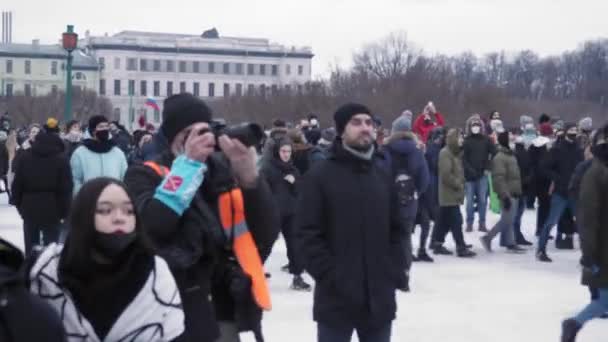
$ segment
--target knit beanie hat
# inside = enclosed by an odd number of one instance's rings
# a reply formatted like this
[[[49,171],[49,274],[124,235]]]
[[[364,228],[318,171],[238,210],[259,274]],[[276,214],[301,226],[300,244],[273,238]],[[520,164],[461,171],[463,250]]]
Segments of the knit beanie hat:
[[[545,137],[549,137],[553,135],[554,131],[553,132],[553,128],[549,122],[543,122],[539,127],[540,135]]]
[[[412,121],[411,117],[401,115],[394,121],[393,121],[391,129],[391,134],[395,134],[401,132],[410,132],[412,129]]]
[[[339,108],[334,114],[334,118],[336,129],[338,135],[342,135],[346,126],[352,117],[358,114],[367,114],[371,116],[371,111],[365,106],[360,104],[354,103],[347,103]]]
[[[593,125],[592,118],[588,117],[587,117],[585,118],[584,118],[579,121],[579,128],[581,131],[585,131],[589,132],[593,130]]]
[[[210,123],[212,118],[212,114],[211,110],[203,101],[189,93],[181,93],[165,99],[163,109],[163,114],[164,120],[160,129],[170,145],[176,136],[184,129],[195,123]]]
[[[550,116],[545,113],[541,114],[541,115],[539,119],[539,124],[544,124],[542,123],[550,122],[551,120]]]
[[[101,123],[106,123],[110,121],[104,116],[102,115],[97,115],[90,118],[88,124],[88,131],[91,136],[93,136],[93,134],[97,126]]]
[[[44,126],[45,131],[51,133],[59,133],[59,124],[58,120],[52,117],[48,118],[46,123]]]
[[[509,148],[509,144],[510,142],[509,137],[509,133],[508,131],[504,131],[504,132],[499,133],[497,137],[498,144],[506,148]]]

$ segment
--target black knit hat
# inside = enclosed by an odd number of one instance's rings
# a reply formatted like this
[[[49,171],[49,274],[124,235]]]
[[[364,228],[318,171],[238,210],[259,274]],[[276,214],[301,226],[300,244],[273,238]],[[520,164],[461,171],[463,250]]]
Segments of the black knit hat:
[[[342,135],[346,126],[352,117],[358,114],[367,114],[371,116],[371,111],[365,106],[360,104],[354,103],[349,103],[340,107],[334,114],[334,118],[336,129],[338,135]]]
[[[102,115],[97,115],[90,118],[88,124],[88,130],[91,135],[92,136],[98,124],[102,123],[106,123],[110,121],[104,116]]]
[[[212,117],[212,113],[210,109],[203,101],[189,93],[182,93],[170,97],[164,100],[163,115],[164,119],[160,129],[170,145],[173,140],[182,130],[195,123],[207,122],[211,122]]]
[[[539,124],[542,124],[546,122],[550,122],[551,120],[550,116],[545,113],[542,113],[539,119]]]
[[[500,145],[506,148],[509,148],[510,139],[508,130],[507,132],[506,130],[505,132],[499,133],[497,137],[497,138],[499,145]]]

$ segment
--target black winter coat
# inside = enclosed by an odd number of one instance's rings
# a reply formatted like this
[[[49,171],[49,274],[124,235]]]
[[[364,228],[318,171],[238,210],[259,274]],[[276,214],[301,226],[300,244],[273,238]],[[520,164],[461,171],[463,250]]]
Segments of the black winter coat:
[[[224,277],[230,265],[224,250],[226,243],[216,212],[212,209],[213,205],[207,201],[203,190],[210,187],[209,170],[201,188],[189,207],[180,218],[171,208],[154,198],[155,191],[162,181],[161,177],[150,168],[144,165],[131,165],[125,176],[125,182],[136,198],[136,207],[142,218],[146,233],[146,237],[155,253],[166,260],[174,276],[181,295],[184,308],[186,332],[190,341],[213,342],[219,335],[217,321],[235,321],[237,313],[250,311],[252,316],[240,317],[239,323],[243,325],[260,324],[261,313],[253,308],[237,308]],[[264,180],[260,179],[254,189],[243,189],[246,216],[248,225],[263,260],[268,257],[279,232],[279,220],[269,188]],[[158,164],[170,168],[174,158],[166,152],[157,160]]]
[[[67,217],[72,193],[72,178],[70,165],[63,152],[64,145],[62,141],[57,135],[50,133],[40,133],[31,149],[24,151],[20,158],[19,165],[14,178],[12,188],[12,199],[24,221],[39,225],[55,225]]]
[[[483,177],[485,171],[490,170],[491,166],[491,161],[496,153],[496,148],[490,139],[490,138],[482,134],[477,134],[475,135],[470,135],[465,138],[463,145],[463,162],[465,177],[465,181],[470,182],[477,181]]]
[[[547,158],[543,160],[543,165],[542,165],[544,172],[547,176],[555,185],[554,193],[558,194],[564,198],[568,198],[568,187],[572,176],[577,165],[584,160],[584,155],[583,151],[576,142],[569,142],[566,140],[557,143],[549,152]]]
[[[407,231],[399,218],[397,198],[391,186],[389,175],[375,162],[360,159],[344,149],[338,139],[333,149],[333,155],[327,160],[319,162],[304,179],[296,217],[296,231],[298,244],[306,269],[316,281],[313,310],[315,321],[336,326],[376,326],[393,321],[396,313],[395,288],[404,283],[405,271],[411,261],[411,252],[406,251]]]
[[[517,160],[517,163],[520,170],[522,189],[523,195],[527,197],[532,194],[533,186],[534,186],[533,181],[534,174],[532,161],[530,157],[530,152],[525,148],[524,144],[516,144],[515,151],[515,156]]]
[[[528,150],[531,164],[532,179],[529,191],[534,195],[540,197],[544,197],[548,196],[551,181],[545,173],[542,166],[544,160],[549,156],[549,148],[547,143],[545,144],[534,144],[530,146]]]
[[[267,182],[273,195],[276,205],[279,210],[282,219],[294,216],[297,203],[297,188],[300,181],[300,175],[298,170],[291,164],[284,163],[275,157],[274,157],[269,161],[265,162],[261,170],[261,175],[263,175]],[[283,179],[288,175],[293,175],[296,180],[297,181],[292,184]]]
[[[0,177],[4,177],[7,175],[9,167],[9,155],[8,150],[5,144],[6,143],[0,143]]]

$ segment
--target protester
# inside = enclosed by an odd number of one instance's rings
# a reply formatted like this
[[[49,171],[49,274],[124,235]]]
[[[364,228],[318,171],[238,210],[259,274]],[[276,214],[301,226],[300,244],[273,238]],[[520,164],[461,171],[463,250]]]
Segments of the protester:
[[[83,135],[79,121],[73,120],[66,125],[66,129],[63,138],[66,143],[67,148],[66,153],[68,160],[72,156],[74,151],[80,146],[83,138]]]
[[[396,200],[389,177],[377,163],[372,133],[373,127],[371,111],[362,104],[345,104],[337,110],[334,116],[338,136],[332,148],[332,156],[311,170],[305,178],[298,207],[297,230],[306,268],[316,281],[313,309],[313,316],[317,324],[317,340],[321,342],[350,341],[353,330],[357,331],[360,341],[388,342],[391,338],[392,322],[395,318],[396,310],[395,289],[407,289],[406,273],[409,269],[411,251],[406,251],[407,232],[398,217]]]
[[[416,134],[421,137],[422,141],[426,143],[429,135],[432,130],[437,127],[441,127],[445,125],[445,123],[443,115],[437,111],[435,106],[433,102],[429,102],[425,107],[423,111],[414,122],[413,131]]]
[[[536,231],[535,235],[538,237],[549,214],[551,206],[551,198],[549,192],[551,184],[551,179],[545,174],[542,162],[547,158],[552,143],[553,135],[553,129],[548,122],[544,122],[539,127],[540,136],[533,140],[532,146],[530,146],[529,153],[531,162],[532,176],[531,183],[533,187],[530,191],[534,194],[538,201],[536,225]]]
[[[8,181],[9,161],[9,152],[7,146],[8,136],[8,132],[0,129],[0,193],[8,192],[10,197]]]
[[[328,128],[324,129],[321,133],[321,138],[318,143],[311,152],[310,159],[311,163],[313,164],[322,160],[329,158],[330,152],[331,147],[336,137],[336,133],[335,128],[331,127],[333,128]]]
[[[293,146],[293,162],[296,168],[297,168],[301,175],[305,175],[308,171],[311,165],[312,156],[313,148],[307,141],[305,135],[301,130],[297,129],[292,129],[287,132],[286,137],[292,142]]]
[[[59,136],[53,133],[43,133],[37,135],[32,147],[21,156],[20,166],[16,172],[12,187],[12,200],[24,222],[24,242],[26,256],[29,256],[35,246],[44,246],[58,242],[62,221],[67,218],[72,192],[72,178],[69,164],[63,155],[64,146]]]
[[[25,153],[25,151],[29,150],[35,141],[36,137],[41,131],[41,126],[37,124],[33,124],[28,127],[26,138],[23,142],[19,143],[17,147],[15,156],[13,159],[11,166],[13,173],[16,173],[17,169],[18,169],[21,158]]]
[[[504,243],[508,251],[515,252],[525,251],[517,245],[514,234],[513,225],[517,210],[519,201],[521,201],[522,191],[520,170],[515,156],[509,145],[510,141],[510,132],[498,133],[498,139],[499,145],[497,153],[492,162],[492,176],[493,188],[501,202],[501,217],[497,224],[485,235],[480,238],[482,244],[488,252],[492,251],[491,244],[492,240],[499,232],[504,234],[505,239]]]
[[[534,208],[535,195],[533,191],[534,185],[533,181],[534,177],[533,161],[530,156],[530,152],[526,146],[526,138],[522,137],[518,137],[515,142],[515,155],[521,178],[522,196],[518,202],[517,210],[515,216],[513,225],[515,241],[517,245],[529,246],[534,245],[526,239],[522,231],[522,221],[523,215],[530,199],[532,203],[531,207]],[[502,238],[503,234],[501,234],[501,242]]]
[[[154,252],[166,260],[175,278],[183,300],[187,338],[192,341],[237,341],[239,331],[254,331],[257,340],[262,341],[261,323],[262,309],[270,309],[271,305],[262,263],[268,256],[279,231],[278,216],[271,193],[266,182],[258,176],[254,149],[224,135],[219,138],[221,152],[214,153],[216,138],[210,131],[211,111],[204,102],[191,94],[184,93],[169,97],[164,101],[163,114],[164,120],[159,131],[169,142],[157,159],[142,165],[131,165],[124,179],[136,198],[135,204],[142,218],[146,235]]]
[[[464,239],[462,226],[463,220],[460,208],[464,201],[465,193],[465,179],[462,158],[462,152],[463,138],[459,129],[450,129],[447,134],[446,139],[446,146],[440,151],[438,164],[439,176],[439,212],[437,222],[433,234],[433,248],[436,254],[443,254],[448,255],[453,253],[446,249],[443,245],[447,233],[451,232],[456,245],[458,257],[474,257],[476,254],[470,250]]]
[[[111,138],[115,143],[116,146],[121,149],[124,154],[128,155],[131,149],[131,137],[127,131],[120,123],[116,121],[112,121],[109,125],[110,135],[111,133]]]
[[[144,150],[146,145],[151,143],[153,138],[153,134],[147,131],[136,131],[134,134],[134,147],[130,153],[128,157],[128,162],[130,166],[137,163],[142,163],[146,161],[144,155]]]
[[[268,183],[273,194],[277,208],[279,208],[281,220],[281,229],[287,248],[288,264],[282,268],[294,276],[293,277],[291,288],[298,291],[310,291],[312,287],[303,280],[302,275],[304,271],[300,254],[296,249],[295,224],[296,201],[297,201],[298,190],[301,180],[299,170],[293,165],[292,156],[293,148],[291,142],[287,139],[283,139],[274,145],[273,158],[264,164],[261,170],[261,173]]]
[[[127,169],[127,162],[125,154],[120,150],[110,138],[109,123],[108,119],[103,116],[94,116],[89,119],[88,131],[91,137],[90,139],[85,139],[80,147],[75,150],[70,160],[72,172],[74,188],[74,193],[78,192],[82,184],[94,178],[101,177],[110,177],[118,180],[122,180]]]
[[[71,337],[78,336],[87,341],[179,341],[184,331],[184,316],[178,289],[165,261],[148,253],[143,246],[141,220],[136,216],[133,200],[122,183],[110,178],[97,178],[83,185],[75,198],[70,217],[71,231],[64,246],[53,244],[46,248],[38,258],[30,273],[31,291],[51,305],[60,316],[67,335]]]
[[[491,165],[491,160],[496,153],[496,148],[492,142],[484,133],[485,129],[480,116],[477,113],[468,119],[466,123],[466,135],[463,146],[463,161],[465,177],[466,209],[466,232],[473,232],[473,227],[475,211],[479,214],[478,229],[481,232],[487,232],[486,223],[486,214],[488,203],[489,180],[488,176]]]
[[[309,125],[308,129],[304,132],[306,139],[306,141],[310,143],[312,146],[316,146],[321,138],[321,134],[322,132],[320,128],[320,124],[317,116],[313,114],[311,114],[308,118]]]
[[[604,230],[608,223],[607,199],[608,189],[608,145],[607,141],[608,133],[608,126],[605,126],[598,131],[593,139],[592,148],[594,158],[590,167],[583,177],[580,187],[580,193],[577,205],[582,256],[581,261],[582,269],[582,282],[596,291],[596,297],[575,317],[565,320],[562,324],[562,333],[561,342],[574,342],[579,331],[588,321],[605,315],[608,310],[608,253],[608,240]]]

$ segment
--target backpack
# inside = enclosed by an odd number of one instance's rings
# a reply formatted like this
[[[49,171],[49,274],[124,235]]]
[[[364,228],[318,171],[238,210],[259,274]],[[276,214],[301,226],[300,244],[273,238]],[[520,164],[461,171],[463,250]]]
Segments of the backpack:
[[[396,190],[399,205],[403,207],[407,206],[418,200],[419,194],[418,194],[414,178],[408,164],[407,158],[399,154],[394,152],[390,149],[387,149],[391,170],[390,168],[391,174],[392,182]]]

